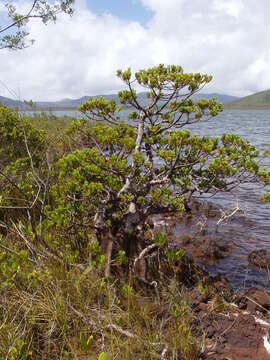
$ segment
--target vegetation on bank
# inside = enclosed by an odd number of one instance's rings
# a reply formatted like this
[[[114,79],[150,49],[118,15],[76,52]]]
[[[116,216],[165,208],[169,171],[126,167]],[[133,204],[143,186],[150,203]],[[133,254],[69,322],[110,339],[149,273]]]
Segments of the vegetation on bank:
[[[230,109],[260,109],[264,110],[270,109],[270,90],[264,90],[266,91],[259,92],[245,97],[234,101],[230,103],[225,105],[225,108]]]
[[[120,123],[121,106],[117,106],[114,99],[90,99],[78,109],[91,121],[39,117],[29,118],[4,107],[0,107],[0,281],[0,357],[6,359],[165,359],[197,359],[204,351],[203,337],[195,339],[192,335],[193,314],[187,300],[187,289],[197,286],[201,294],[206,295],[210,290],[201,273],[186,256],[183,250],[169,241],[164,233],[156,231],[152,221],[154,214],[186,212],[192,195],[228,191],[243,183],[250,182],[270,183],[270,174],[257,163],[258,150],[248,142],[234,134],[224,134],[221,138],[199,137],[184,128],[190,124],[204,120],[213,121],[222,108],[215,99],[194,101],[190,98],[212,79],[207,75],[184,73],[180,66],[160,66],[137,72],[133,78],[130,69],[117,72],[127,88],[119,93],[120,104],[130,107],[129,124]],[[142,106],[136,96],[135,83],[147,91],[150,105]],[[218,296],[213,289],[210,296]]]

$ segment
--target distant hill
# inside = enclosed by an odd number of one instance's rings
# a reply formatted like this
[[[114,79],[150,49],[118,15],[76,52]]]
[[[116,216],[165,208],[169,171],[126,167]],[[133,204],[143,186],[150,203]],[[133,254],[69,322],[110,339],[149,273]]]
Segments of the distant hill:
[[[259,92],[252,95],[248,96],[245,97],[232,102],[226,105],[226,108],[231,109],[270,109],[270,90],[266,90],[266,91]]]
[[[51,110],[71,109],[75,109],[81,104],[87,100],[91,98],[97,98],[102,96],[109,100],[114,98],[118,104],[118,101],[117,95],[114,94],[110,95],[85,96],[77,99],[65,99],[58,101],[53,102],[47,101],[34,102],[34,109],[39,110],[46,110],[53,109]],[[217,97],[219,102],[221,102],[224,104],[230,103],[238,98],[233,96],[215,93],[207,94],[202,93],[198,93],[193,96],[193,100],[203,99],[209,99],[213,97]],[[20,101],[0,96],[0,104],[8,106],[14,108],[26,110],[31,108],[24,101]],[[149,103],[149,99],[147,98],[146,93],[137,93],[138,99],[141,104],[146,105]]]
[[[6,97],[0,96],[0,104],[3,105],[10,107],[19,107],[23,104],[25,103],[15,100],[11,99]]]

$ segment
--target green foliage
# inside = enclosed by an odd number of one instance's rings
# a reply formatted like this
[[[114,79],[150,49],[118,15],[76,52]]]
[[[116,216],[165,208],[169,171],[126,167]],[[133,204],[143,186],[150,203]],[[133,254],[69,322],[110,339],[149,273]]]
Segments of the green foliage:
[[[127,265],[128,263],[128,259],[124,250],[119,250],[118,255],[116,260],[118,265],[120,266]]]
[[[159,247],[163,248],[166,244],[167,240],[166,234],[162,232],[157,232],[156,235],[156,239],[155,239]]]
[[[182,249],[168,248],[168,249],[166,253],[167,257],[170,262],[181,262],[185,255],[185,251]]]
[[[38,179],[40,175],[46,173],[46,165],[44,168],[44,162],[46,158],[47,141],[44,131],[34,127],[30,120],[23,116],[21,116],[14,111],[2,106],[0,108],[0,186],[1,190],[0,201],[0,217],[2,220],[5,215],[6,209],[10,210],[9,216],[7,222],[17,218],[16,209],[19,209],[27,216],[26,212],[29,211],[28,219],[30,215],[30,209],[33,213],[35,205],[41,205],[37,200],[37,196],[41,193],[40,185]],[[28,227],[28,232],[32,230]]]
[[[270,190],[269,189],[265,192],[264,196],[264,200],[265,202],[269,202],[270,200]]]
[[[123,291],[123,296],[128,299],[129,298],[133,295],[133,289],[130,285],[126,284],[123,286],[122,293]]]
[[[88,244],[89,254],[90,263],[93,267],[103,269],[104,267],[105,262],[105,258],[102,252],[99,244],[96,239],[94,242],[91,242]]]
[[[15,111],[3,106],[0,106],[0,162],[2,170],[4,165],[9,165],[11,168],[16,162],[20,162],[20,167],[27,161],[29,165],[29,157],[27,153],[26,140],[33,159],[35,166],[40,162],[41,154],[44,151],[45,135],[43,131],[34,128],[30,121],[25,117],[18,115]]]
[[[57,206],[52,211],[48,209],[48,225],[55,223],[59,229],[71,225],[70,220],[70,212],[78,222],[74,227],[82,226],[95,217],[100,201],[105,201],[108,196],[108,190],[116,197],[123,183],[122,179],[130,173],[131,167],[128,163],[128,156],[134,146],[134,130],[125,125],[120,125],[114,128],[107,126],[94,125],[89,131],[91,136],[94,136],[101,146],[108,149],[106,157],[98,148],[87,148],[75,151],[60,160],[57,165],[56,169],[58,176],[58,183],[53,187],[52,192]],[[126,193],[119,203],[114,204],[108,203],[105,210],[113,215],[107,217],[107,225],[111,226],[112,222],[117,220],[125,210],[125,203],[128,204],[129,198]],[[125,156],[117,153],[125,152]]]
[[[85,336],[84,334],[80,334],[80,345],[81,349],[83,352],[87,352],[90,348],[92,344],[94,339],[93,335]]]
[[[107,360],[108,359],[106,354],[107,353],[103,352],[99,355],[98,360]]]

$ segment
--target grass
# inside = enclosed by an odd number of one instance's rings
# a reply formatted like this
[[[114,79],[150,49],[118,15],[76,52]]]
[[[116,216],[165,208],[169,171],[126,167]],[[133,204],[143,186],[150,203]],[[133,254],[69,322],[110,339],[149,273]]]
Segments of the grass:
[[[165,359],[198,359],[200,351],[200,342],[193,338],[191,334],[191,325],[192,313],[185,299],[185,290],[180,287],[175,278],[171,278],[166,284],[160,284],[158,289],[159,295],[152,289],[148,289],[133,282],[131,276],[116,276],[109,281],[105,281],[100,271],[89,266],[82,270],[75,266],[68,271],[64,265],[48,259],[42,267],[29,265],[27,261],[20,265],[20,269],[9,284],[1,287],[0,314],[1,321],[0,334],[0,357],[4,359],[97,359],[100,354],[105,353],[107,359],[160,359],[163,353]]]

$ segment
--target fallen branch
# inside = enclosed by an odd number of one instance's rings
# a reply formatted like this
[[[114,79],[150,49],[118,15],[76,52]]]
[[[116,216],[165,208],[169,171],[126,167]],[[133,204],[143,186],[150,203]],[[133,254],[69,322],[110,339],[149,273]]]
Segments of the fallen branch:
[[[220,219],[217,221],[216,225],[217,227],[223,222],[227,220],[233,216],[239,211],[241,210],[239,206],[238,200],[236,203],[235,209],[234,207],[229,213],[227,213],[221,210],[222,211],[222,215]]]

